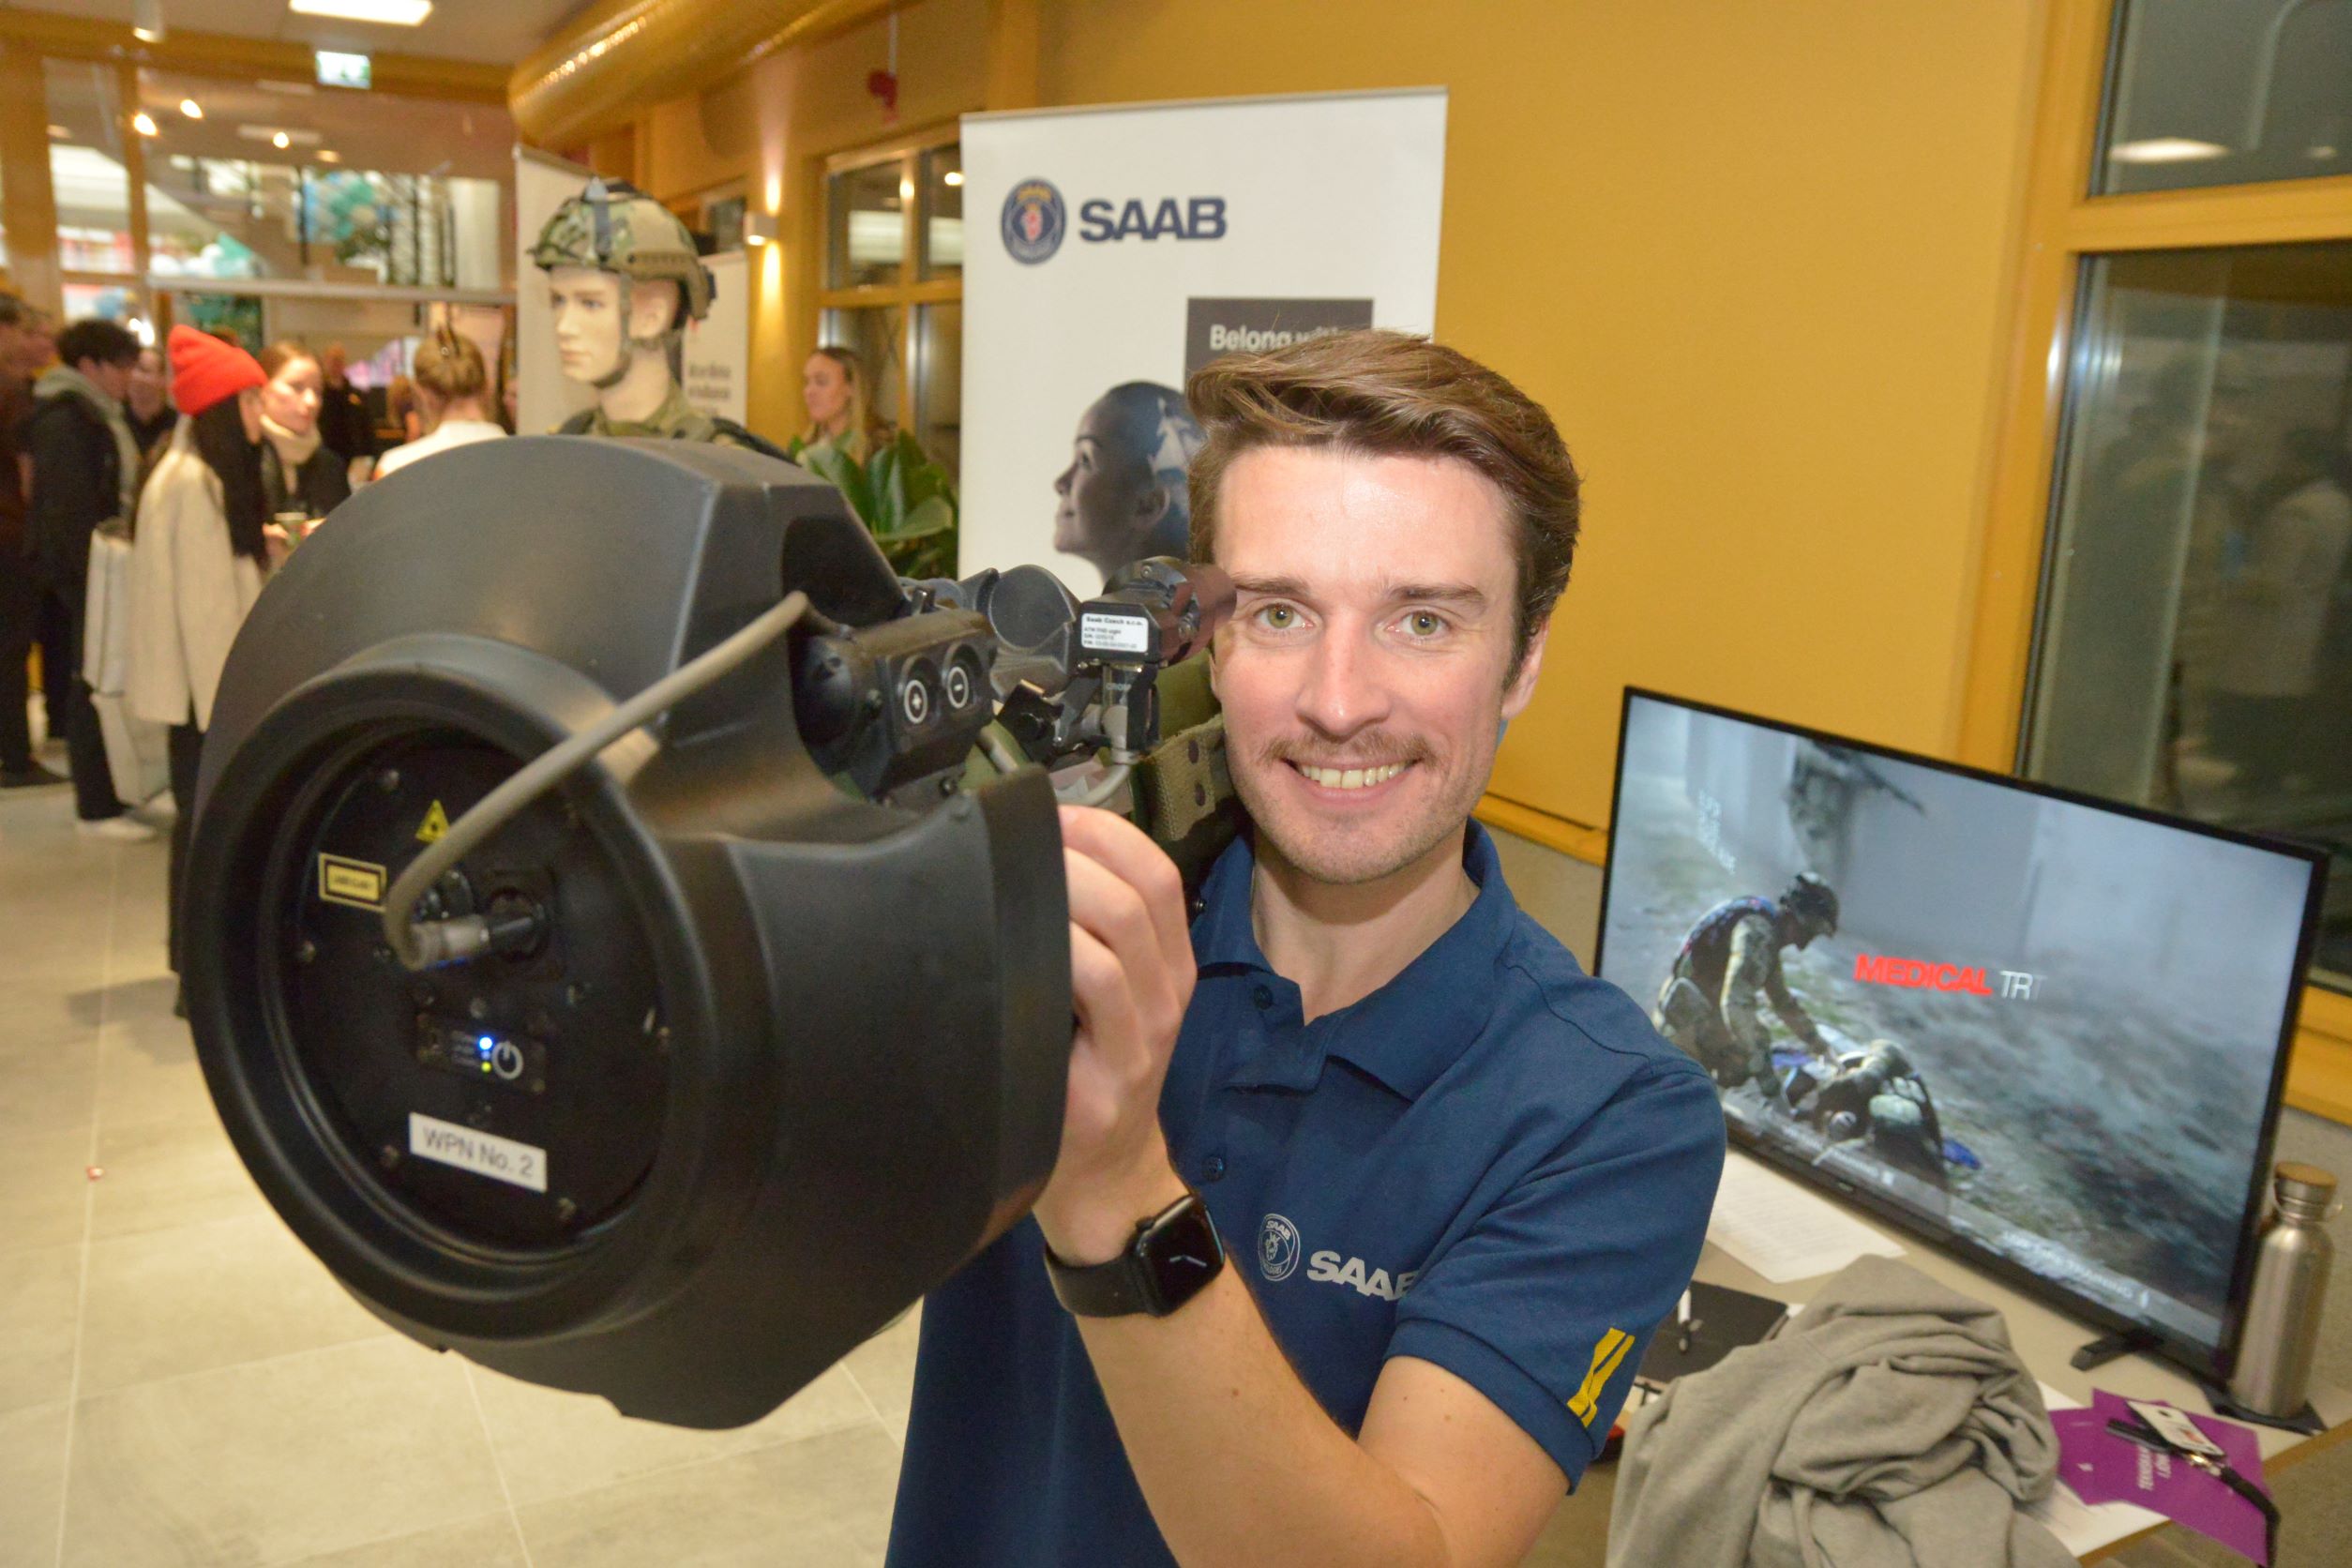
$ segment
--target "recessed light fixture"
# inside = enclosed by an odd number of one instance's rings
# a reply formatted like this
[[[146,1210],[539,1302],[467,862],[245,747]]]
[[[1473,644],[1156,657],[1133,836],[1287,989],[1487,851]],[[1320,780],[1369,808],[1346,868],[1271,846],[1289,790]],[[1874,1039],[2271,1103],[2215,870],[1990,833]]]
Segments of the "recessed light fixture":
[[[430,0],[288,0],[289,10],[295,14],[387,25],[415,26],[424,22],[434,9]]]
[[[158,134],[158,128],[154,119],[145,111],[142,110],[135,113],[132,120],[133,128],[140,135],[152,138]]]
[[[2201,160],[2227,156],[2231,149],[2224,145],[2205,141],[2174,137],[2160,137],[2128,142],[2113,147],[2108,154],[2110,160],[2128,163],[2152,164]]]
[[[315,154],[316,158],[322,162],[331,164],[339,163],[342,156],[338,152],[331,149],[322,149]]]
[[[238,136],[248,140],[267,143],[281,149],[293,144],[316,147],[324,139],[317,130],[254,125],[238,126]]]
[[[202,106],[191,98],[184,98],[179,104],[180,111],[185,117],[200,121],[204,117]]]

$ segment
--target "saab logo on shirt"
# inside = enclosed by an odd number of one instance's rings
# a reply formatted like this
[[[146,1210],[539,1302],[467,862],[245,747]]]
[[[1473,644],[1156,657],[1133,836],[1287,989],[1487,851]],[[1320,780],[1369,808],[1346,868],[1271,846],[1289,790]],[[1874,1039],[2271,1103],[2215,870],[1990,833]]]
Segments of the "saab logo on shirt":
[[[1369,1267],[1361,1258],[1345,1257],[1334,1250],[1318,1250],[1308,1257],[1307,1281],[1346,1285],[1363,1295],[1395,1303],[1417,1279],[1418,1272],[1400,1272],[1392,1278],[1387,1270]],[[1297,1226],[1285,1215],[1270,1213],[1263,1217],[1258,1240],[1258,1260],[1262,1276],[1272,1283],[1287,1279],[1295,1272],[1304,1247]]]
[[[1292,1222],[1281,1214],[1269,1213],[1262,1220],[1258,1244],[1258,1256],[1261,1274],[1269,1282],[1277,1282],[1289,1276],[1294,1271],[1300,1259],[1302,1244],[1300,1233]]]
[[[1350,1257],[1343,1259],[1336,1251],[1319,1250],[1310,1255],[1307,1278],[1311,1281],[1349,1286],[1364,1296],[1395,1302],[1409,1289],[1417,1278],[1417,1272],[1400,1272],[1393,1278],[1384,1269],[1368,1269],[1363,1259]]]

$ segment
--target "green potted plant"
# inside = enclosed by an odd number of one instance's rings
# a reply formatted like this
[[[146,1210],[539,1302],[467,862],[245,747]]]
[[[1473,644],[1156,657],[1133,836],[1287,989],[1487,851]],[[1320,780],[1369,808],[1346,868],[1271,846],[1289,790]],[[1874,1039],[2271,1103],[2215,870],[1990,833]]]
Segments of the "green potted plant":
[[[792,460],[837,488],[875,537],[894,569],[905,578],[952,577],[957,565],[958,503],[954,482],[944,468],[926,454],[910,432],[898,431],[863,464],[829,441],[792,448]]]

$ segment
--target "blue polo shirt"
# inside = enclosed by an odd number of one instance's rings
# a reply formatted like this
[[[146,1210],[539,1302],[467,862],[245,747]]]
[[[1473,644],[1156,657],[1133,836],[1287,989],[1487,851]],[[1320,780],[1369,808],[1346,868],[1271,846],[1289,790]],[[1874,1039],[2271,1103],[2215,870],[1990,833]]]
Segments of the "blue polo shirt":
[[[1252,932],[1250,846],[1238,842],[1214,867],[1192,933],[1201,972],[1165,1083],[1160,1117],[1177,1170],[1201,1195],[1282,1350],[1331,1418],[1354,1435],[1386,1358],[1408,1354],[1444,1366],[1472,1384],[1538,1441],[1575,1484],[1606,1436],[1651,1331],[1670,1312],[1695,1270],[1724,1156],[1725,1126],[1713,1085],[1694,1061],[1661,1039],[1624,993],[1592,977],[1511,898],[1487,834],[1470,824],[1464,867],[1480,889],[1471,909],[1389,984],[1349,1007],[1304,1023],[1299,988],[1271,969]],[[945,1568],[946,1564],[1170,1564],[1078,1332],[1050,1291],[1037,1226],[1026,1218],[927,1297],[888,1561],[895,1568]]]

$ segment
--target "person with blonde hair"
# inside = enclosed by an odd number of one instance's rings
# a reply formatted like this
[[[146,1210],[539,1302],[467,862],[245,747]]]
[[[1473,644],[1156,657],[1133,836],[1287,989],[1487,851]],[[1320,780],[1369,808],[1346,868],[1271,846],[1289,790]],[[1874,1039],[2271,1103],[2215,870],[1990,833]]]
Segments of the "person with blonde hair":
[[[814,351],[804,368],[804,402],[810,420],[809,427],[794,439],[788,452],[792,458],[810,446],[827,443],[863,466],[892,439],[893,431],[873,409],[870,377],[862,358],[854,351],[839,346],[825,346]]]
[[[414,383],[408,375],[396,375],[386,387],[386,419],[400,433],[399,445],[417,440],[425,432]]]
[[[425,434],[382,455],[375,475],[380,479],[421,459],[453,447],[505,436],[505,430],[490,416],[488,370],[482,352],[474,342],[444,324],[418,349],[414,357],[411,380]]]

